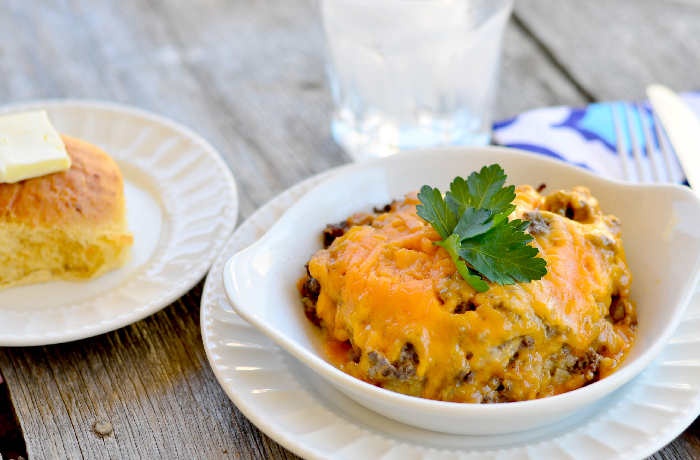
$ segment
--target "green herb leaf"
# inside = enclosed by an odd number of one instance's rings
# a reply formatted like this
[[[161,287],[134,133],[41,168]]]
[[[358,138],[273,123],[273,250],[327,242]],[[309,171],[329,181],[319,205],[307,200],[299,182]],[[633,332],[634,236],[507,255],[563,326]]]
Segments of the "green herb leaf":
[[[476,290],[479,292],[484,292],[489,289],[488,285],[481,277],[478,273],[466,265],[464,261],[459,258],[460,243],[458,234],[452,234],[449,238],[435,243],[437,245],[444,248],[452,258],[456,266],[458,272],[462,277],[466,281]]]
[[[511,202],[515,199],[514,186],[502,188],[507,176],[499,165],[495,164],[488,167],[483,167],[479,173],[472,172],[466,181],[460,177],[456,178],[450,186],[449,196],[453,197],[459,206],[459,214],[463,213],[465,209],[471,206],[477,209],[484,208],[491,210],[493,215],[501,214],[510,209],[514,209]]]
[[[494,224],[493,226],[495,227],[499,225],[503,222],[507,221],[508,216],[518,207],[515,205],[511,205],[511,206],[501,213],[493,216]]]
[[[450,190],[444,199],[439,191],[428,186],[422,187],[418,197],[421,203],[417,208],[418,215],[432,225],[443,239],[435,243],[445,249],[453,260],[460,275],[479,292],[487,291],[488,285],[481,275],[500,285],[541,279],[547,272],[545,259],[536,257],[540,250],[527,244],[534,239],[525,232],[531,223],[518,220],[508,221],[508,217],[517,207],[511,203],[515,199],[514,186],[504,187],[506,176],[502,168],[495,164],[468,175],[467,181],[457,176],[450,186]]]
[[[494,224],[494,220],[492,218],[491,220],[492,212],[484,208],[476,209],[473,207],[467,207],[453,231],[453,232],[459,236],[460,240],[473,237],[484,233],[490,229]]]
[[[458,208],[457,204],[452,198],[444,200],[439,190],[424,185],[418,194],[418,198],[423,205],[417,205],[417,214],[433,226],[443,240],[448,238],[452,233],[459,219]]]
[[[499,226],[486,233],[461,241],[459,255],[467,261],[472,267],[492,281],[501,285],[519,282],[527,282],[540,279],[547,273],[546,262],[543,258],[536,257],[540,251],[536,248],[526,244],[534,239],[524,231],[530,223],[516,219],[512,221]]]

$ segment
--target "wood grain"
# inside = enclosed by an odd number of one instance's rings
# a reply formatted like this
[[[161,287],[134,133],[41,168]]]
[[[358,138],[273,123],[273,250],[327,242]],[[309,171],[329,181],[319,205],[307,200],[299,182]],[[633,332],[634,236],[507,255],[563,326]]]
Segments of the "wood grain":
[[[316,0],[271,1],[165,0],[136,1],[88,0],[46,2],[46,8],[27,8],[24,0],[8,0],[0,5],[0,77],[0,101],[9,102],[51,97],[72,97],[108,99],[156,111],[192,127],[220,150],[236,175],[242,196],[241,215],[246,216],[281,191],[311,175],[348,161],[348,157],[331,141],[328,120],[332,106],[323,69],[323,38]],[[499,116],[511,116],[525,109],[548,104],[582,103],[571,84],[563,78],[520,29],[510,26],[506,39]],[[33,46],[37,38],[48,43],[37,53]],[[49,30],[71,32],[49,37]]]
[[[14,460],[21,456],[26,457],[26,447],[23,434],[18,420],[9,393],[9,389],[0,374],[0,460],[4,457]]]
[[[282,190],[311,175],[348,161],[348,157],[330,139],[328,120],[331,104],[323,70],[323,40],[317,0],[70,0],[2,0],[0,8],[0,103],[46,98],[67,97],[106,99],[152,110],[190,126],[218,148],[238,179],[242,219]],[[177,302],[157,314],[131,326],[90,339],[56,346],[0,349],[0,364],[24,433],[30,459],[100,459],[115,458],[282,459],[297,458],[258,431],[232,404],[216,381],[207,362],[199,330],[200,284]],[[680,21],[680,32],[667,25],[654,24],[653,2],[633,0],[615,2],[560,0],[518,0],[517,20],[510,23],[505,38],[498,115],[503,118],[533,107],[560,104],[584,105],[588,100],[637,94],[642,77],[635,77],[640,66],[651,72],[660,72],[651,60],[638,56],[613,62],[622,50],[609,57],[601,37],[647,37],[636,26],[667,32],[663,41],[693,39],[698,10],[692,2],[667,3],[672,11],[666,18]],[[653,458],[697,459],[699,441],[697,429],[693,427]],[[692,70],[674,69],[665,81],[683,89],[695,85]],[[603,17],[610,11],[633,16],[623,32],[612,18]],[[111,422],[113,434],[102,438],[93,428],[97,421]],[[594,27],[596,37],[581,38]],[[615,64],[614,73],[598,66]],[[578,40],[595,49],[587,50]]]
[[[28,348],[6,348],[0,351],[0,365],[12,387],[14,403],[25,432],[29,458],[84,459],[127,458],[131,459],[184,458],[296,458],[258,432],[234,407],[214,378],[208,366],[199,331],[199,304],[201,283],[182,299],[154,316],[115,332],[69,344]],[[109,421],[115,429],[112,435],[103,437],[94,432],[95,423],[101,420]]]
[[[561,0],[550,2],[539,0],[524,0],[516,2],[516,14],[526,27],[569,75],[589,94],[597,100],[644,99],[645,86],[652,83],[664,83],[679,91],[697,89],[700,85],[700,1],[619,0],[612,2],[604,0]]]

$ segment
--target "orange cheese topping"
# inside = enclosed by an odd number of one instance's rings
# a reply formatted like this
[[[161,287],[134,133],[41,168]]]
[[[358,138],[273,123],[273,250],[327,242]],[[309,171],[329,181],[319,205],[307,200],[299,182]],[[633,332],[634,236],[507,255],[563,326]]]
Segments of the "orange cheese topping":
[[[631,280],[619,235],[619,223],[615,217],[603,215],[586,188],[554,192],[545,198],[530,186],[518,187],[513,217],[531,221],[529,231],[547,264],[548,275],[538,281],[502,286],[490,283],[490,290],[479,294],[461,278],[447,252],[432,243],[440,239],[436,231],[416,214],[417,197],[414,192],[372,219],[363,216],[363,225],[352,226],[328,248],[315,253],[308,264],[309,277],[300,281],[301,294],[312,277],[321,289],[314,300],[305,299],[328,332],[328,353],[334,363],[350,375],[394,391],[432,399],[461,402],[495,402],[534,399],[572,390],[610,374],[623,360],[634,339],[636,318],[633,305],[628,301]]]

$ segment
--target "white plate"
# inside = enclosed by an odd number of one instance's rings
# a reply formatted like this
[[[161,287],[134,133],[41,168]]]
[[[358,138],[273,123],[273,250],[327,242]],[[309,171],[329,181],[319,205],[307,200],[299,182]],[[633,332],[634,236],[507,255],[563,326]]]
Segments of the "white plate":
[[[307,193],[255,244],[234,256],[223,269],[224,290],[235,311],[244,319],[352,399],[389,418],[425,429],[456,434],[487,435],[509,433],[541,427],[563,419],[614,391],[636,375],[659,354],[678,326],[700,277],[700,199],[688,188],[673,184],[629,184],[607,180],[577,167],[540,155],[499,147],[454,147],[449,148],[423,149],[352,165],[346,174],[334,176]],[[572,392],[536,400],[494,405],[456,404],[408,396],[378,388],[342,372],[329,361],[323,340],[303,312],[296,287],[310,256],[320,249],[319,236],[328,222],[337,222],[356,212],[379,206],[427,183],[445,190],[457,171],[471,171],[482,167],[485,158],[509,171],[509,183],[546,183],[552,191],[585,184],[599,200],[604,210],[615,215],[623,222],[625,253],[635,284],[632,295],[639,321],[634,346],[620,367],[611,376]]]
[[[235,226],[238,210],[238,198],[233,175],[216,150],[198,135],[187,128],[157,115],[140,110],[110,103],[75,100],[56,100],[5,106],[0,109],[1,114],[44,108],[59,132],[81,138],[102,148],[116,160],[124,176],[129,228],[135,236],[131,260],[123,267],[94,280],[85,282],[54,282],[18,287],[0,291],[0,346],[42,345],[76,340],[114,330],[151,315],[179,298],[201,279]]]
[[[509,435],[473,436],[443,434],[404,425],[381,416],[353,402],[274,344],[271,340],[241,319],[227,302],[221,280],[221,271],[229,258],[261,237],[288,208],[308,191],[336,171],[332,171],[312,178],[288,190],[264,206],[239,227],[216,260],[206,281],[202,299],[201,324],[204,343],[210,363],[221,385],[238,408],[259,428],[285,447],[308,459],[510,459],[514,458],[598,460],[643,458],[657,451],[681,433],[700,413],[700,296],[695,295],[675,335],[661,353],[642,373],[605,399],[569,419],[554,426]]]

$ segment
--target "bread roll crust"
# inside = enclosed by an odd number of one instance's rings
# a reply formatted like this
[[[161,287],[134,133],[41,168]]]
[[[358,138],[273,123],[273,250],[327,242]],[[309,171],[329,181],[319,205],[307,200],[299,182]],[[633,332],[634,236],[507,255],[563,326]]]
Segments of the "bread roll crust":
[[[125,207],[123,191],[124,187],[122,176],[117,165],[109,155],[97,147],[84,141],[65,135],[61,135],[72,162],[71,168],[66,171],[36,178],[29,179],[12,184],[0,184],[0,221],[11,222],[22,222],[33,227],[65,228],[70,227],[91,227],[95,229],[118,229],[125,216]]]
[[[123,180],[116,162],[106,153],[92,144],[69,136],[61,135],[73,165],[69,170],[11,184],[0,184],[0,289],[20,285],[53,280],[82,280],[94,278],[123,265],[128,259],[133,237],[127,230]]]

